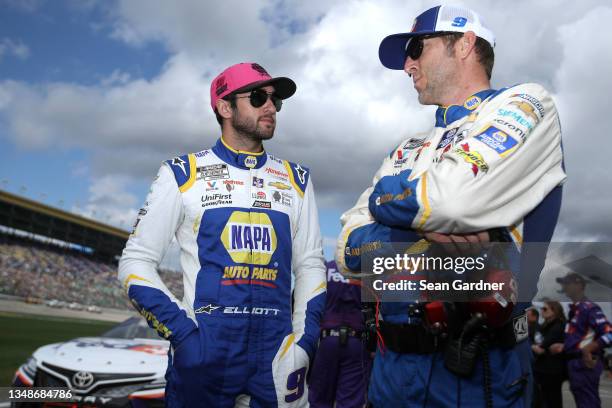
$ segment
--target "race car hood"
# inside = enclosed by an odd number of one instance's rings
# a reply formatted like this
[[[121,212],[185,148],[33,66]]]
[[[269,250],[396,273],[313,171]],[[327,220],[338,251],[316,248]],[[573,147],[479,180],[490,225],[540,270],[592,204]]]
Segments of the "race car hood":
[[[33,355],[39,364],[44,363],[72,370],[85,370],[100,373],[155,373],[164,374],[167,366],[167,354],[170,343],[162,340],[136,339],[116,339],[95,337],[97,338],[79,338],[63,343],[58,343],[44,346],[38,349]]]

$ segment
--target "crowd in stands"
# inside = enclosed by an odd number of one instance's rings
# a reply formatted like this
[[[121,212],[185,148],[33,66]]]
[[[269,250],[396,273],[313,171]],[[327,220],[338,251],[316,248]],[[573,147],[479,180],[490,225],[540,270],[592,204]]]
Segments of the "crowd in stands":
[[[131,309],[127,296],[117,279],[117,265],[95,259],[92,255],[78,250],[7,234],[0,234],[0,293],[28,298],[32,297],[44,300],[56,299],[67,302],[76,302],[87,306],[92,305],[109,308]],[[181,274],[162,270],[159,275],[175,296],[181,300],[183,290]]]

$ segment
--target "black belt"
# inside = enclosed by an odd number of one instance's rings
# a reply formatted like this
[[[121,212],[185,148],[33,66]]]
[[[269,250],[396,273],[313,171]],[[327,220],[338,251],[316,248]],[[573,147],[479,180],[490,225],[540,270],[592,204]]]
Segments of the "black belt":
[[[321,332],[321,338],[332,337],[341,337],[340,328],[337,329],[322,329]],[[358,331],[351,328],[347,328],[347,335],[350,337],[363,338],[364,332]]]
[[[427,354],[442,350],[445,339],[440,336],[433,335],[423,325],[399,324],[394,324],[383,321],[380,321],[379,326],[386,347],[390,350],[397,353],[408,353]],[[526,338],[526,333],[522,334],[517,326],[517,321],[525,319],[525,315],[521,315],[511,320],[501,327],[489,331],[489,345],[492,347],[511,348]]]
[[[439,350],[438,344],[440,340],[438,336],[435,336],[429,332],[422,325],[398,324],[388,323],[384,321],[380,321],[379,326],[380,332],[384,340],[385,346],[390,350],[397,353],[410,353],[425,354],[435,352]]]

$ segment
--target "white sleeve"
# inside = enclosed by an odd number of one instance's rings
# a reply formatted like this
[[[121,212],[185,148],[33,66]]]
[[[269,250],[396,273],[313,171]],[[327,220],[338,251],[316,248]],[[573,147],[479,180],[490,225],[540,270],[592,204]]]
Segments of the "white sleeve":
[[[305,191],[298,220],[298,224],[292,247],[292,267],[295,278],[294,297],[294,304],[292,321],[294,333],[298,344],[312,357],[319,338],[319,325],[325,304],[326,274],[318,216],[313,187],[311,178]]]
[[[144,204],[140,211],[133,231],[126,245],[119,263],[118,276],[121,283],[126,289],[131,301],[139,312],[146,318],[150,326],[157,330],[161,335],[177,344],[196,327],[195,322],[189,318],[180,303],[168,289],[159,276],[157,269],[183,218],[183,207],[181,195],[171,170],[164,163],[161,167]]]

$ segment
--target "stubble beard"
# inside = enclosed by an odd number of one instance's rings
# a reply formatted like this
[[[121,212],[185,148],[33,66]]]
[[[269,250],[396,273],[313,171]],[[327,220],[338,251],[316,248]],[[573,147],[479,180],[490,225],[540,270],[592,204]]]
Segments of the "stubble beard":
[[[231,124],[235,131],[248,139],[255,141],[262,141],[271,139],[274,135],[275,128],[274,124],[269,127],[264,128],[259,125],[259,122],[255,122],[253,119],[246,117],[242,117],[239,112],[235,110],[231,120]]]
[[[431,71],[427,77],[427,82],[424,90],[418,94],[418,101],[423,105],[443,105],[442,101],[446,99],[451,88],[456,85],[456,73],[453,67],[448,64],[439,64],[436,69]]]

